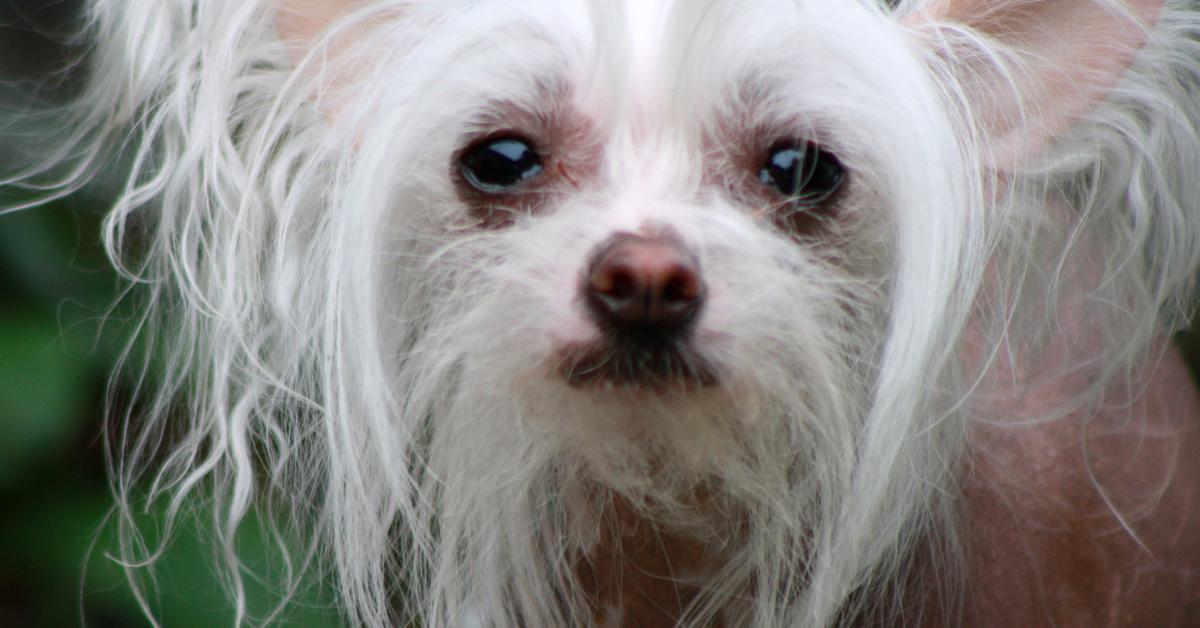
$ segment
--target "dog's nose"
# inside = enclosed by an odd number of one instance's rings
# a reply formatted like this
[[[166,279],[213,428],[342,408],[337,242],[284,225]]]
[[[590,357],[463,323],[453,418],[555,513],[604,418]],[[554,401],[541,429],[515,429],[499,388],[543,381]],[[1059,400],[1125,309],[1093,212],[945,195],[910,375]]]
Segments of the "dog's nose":
[[[600,326],[615,332],[634,336],[643,341],[667,340],[686,332],[692,327],[703,305],[705,288],[696,259],[681,242],[668,235],[647,237],[630,233],[618,233],[602,245],[595,255],[585,280],[584,295],[589,310]]]

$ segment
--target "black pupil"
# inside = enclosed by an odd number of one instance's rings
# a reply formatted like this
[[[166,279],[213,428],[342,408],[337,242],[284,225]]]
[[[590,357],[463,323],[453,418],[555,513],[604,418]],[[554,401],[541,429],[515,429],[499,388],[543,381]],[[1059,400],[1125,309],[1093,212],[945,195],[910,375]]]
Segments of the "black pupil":
[[[817,203],[827,198],[838,189],[844,176],[844,171],[840,163],[832,154],[822,150],[819,146],[812,142],[805,142],[801,144],[790,144],[775,147],[771,150],[765,163],[759,173],[759,178],[762,183],[773,188],[781,194],[794,200],[807,203]]]
[[[467,150],[460,159],[462,174],[472,186],[481,191],[492,193],[509,191],[538,174],[542,169],[541,159],[528,143],[516,138],[503,138],[485,141]]]

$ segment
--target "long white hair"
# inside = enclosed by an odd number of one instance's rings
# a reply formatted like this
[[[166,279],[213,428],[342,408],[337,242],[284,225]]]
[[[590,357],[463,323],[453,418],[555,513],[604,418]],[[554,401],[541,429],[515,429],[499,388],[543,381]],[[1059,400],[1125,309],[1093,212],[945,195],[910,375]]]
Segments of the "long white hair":
[[[79,189],[118,151],[129,158],[129,174],[105,222],[104,243],[144,306],[143,335],[149,347],[142,401],[109,437],[121,556],[142,593],[141,571],[162,549],[137,532],[134,505],[167,503],[167,530],[198,501],[206,501],[239,622],[271,620],[307,574],[332,572],[346,616],[361,625],[586,625],[592,616],[574,568],[614,493],[646,513],[724,547],[724,559],[682,619],[688,624],[833,625],[859,615],[898,613],[913,589],[938,588],[947,613],[956,612],[959,563],[955,498],[968,427],[990,365],[1052,359],[1055,373],[1084,368],[1096,376],[1061,411],[1093,404],[1113,378],[1130,377],[1156,339],[1182,326],[1200,256],[1200,16],[1182,5],[1148,16],[1114,1],[1071,0],[1088,20],[1121,22],[1128,38],[1068,46],[1067,58],[1101,49],[1115,60],[1067,75],[1070,107],[1042,94],[1048,50],[1028,50],[1003,18],[1038,1],[903,3],[703,0],[670,3],[659,62],[677,78],[659,108],[718,138],[722,116],[795,124],[832,145],[857,179],[835,255],[766,228],[729,198],[675,192],[702,189],[703,149],[666,137],[645,160],[634,149],[604,159],[611,179],[642,182],[633,202],[627,190],[591,189],[496,232],[464,226],[445,171],[463,138],[486,127],[486,105],[538,111],[599,99],[598,120],[634,120],[622,103],[646,71],[621,3],[573,1],[94,0],[88,4],[89,83],[62,115],[70,125],[12,184],[37,186],[50,196]],[[554,333],[573,318],[558,311],[588,248],[644,211],[651,211],[696,245],[715,297],[705,325],[723,329],[707,356],[727,375],[721,391],[630,402],[581,392],[539,374]],[[263,508],[285,570],[279,606],[256,617],[248,607],[235,537],[254,507]],[[1067,315],[1088,320],[1077,344],[1054,342]],[[696,492],[716,494],[709,513],[696,513]],[[588,77],[568,90],[537,77]],[[738,72],[763,75],[758,83],[730,83]]]

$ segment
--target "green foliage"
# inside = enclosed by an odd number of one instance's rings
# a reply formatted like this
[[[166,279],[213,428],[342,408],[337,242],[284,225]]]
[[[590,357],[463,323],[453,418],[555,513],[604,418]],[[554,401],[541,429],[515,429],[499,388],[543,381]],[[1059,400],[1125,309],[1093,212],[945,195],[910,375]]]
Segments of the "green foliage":
[[[10,314],[0,314],[0,490],[16,487],[42,464],[52,461],[58,452],[68,447],[86,425],[80,418],[85,415],[91,380],[88,365],[62,348],[58,328],[51,319],[36,317],[34,310]]]
[[[121,309],[109,310],[119,285],[98,243],[100,211],[79,200],[75,205],[59,204],[0,217],[0,626],[148,626],[123,570],[113,558],[117,533],[109,515],[113,502],[106,483],[101,433],[104,420],[106,383],[128,341],[129,328]],[[147,599],[162,626],[200,628],[232,625],[234,614],[215,571],[215,552],[197,523],[211,520],[201,501],[198,513],[174,534],[163,557],[150,572],[158,584]],[[324,582],[314,581],[273,625],[325,627],[340,624]],[[278,580],[278,565],[268,561],[273,549],[253,520],[238,540],[250,573]],[[279,592],[261,578],[247,577],[251,611],[258,616],[271,610]],[[142,518],[143,530],[152,532],[162,519],[161,504],[154,504]],[[119,397],[125,388],[119,376],[112,387]]]

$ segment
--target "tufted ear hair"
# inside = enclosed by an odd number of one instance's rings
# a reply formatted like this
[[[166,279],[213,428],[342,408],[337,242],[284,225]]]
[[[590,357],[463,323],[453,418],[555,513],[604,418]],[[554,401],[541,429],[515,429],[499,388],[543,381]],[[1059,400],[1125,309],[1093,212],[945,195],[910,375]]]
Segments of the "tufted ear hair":
[[[968,67],[959,68],[973,106],[982,114],[980,119],[992,141],[992,166],[1007,170],[1040,150],[1053,138],[1083,118],[1118,83],[1143,46],[1163,7],[1163,0],[936,0],[908,21],[919,27],[933,23],[949,29],[947,41],[965,43],[966,50],[953,50],[954,62]]]

